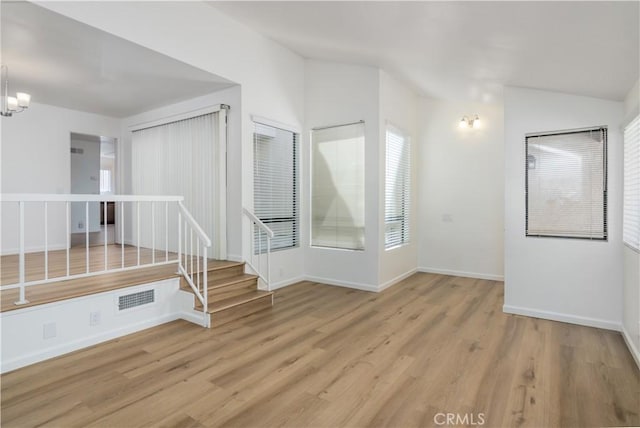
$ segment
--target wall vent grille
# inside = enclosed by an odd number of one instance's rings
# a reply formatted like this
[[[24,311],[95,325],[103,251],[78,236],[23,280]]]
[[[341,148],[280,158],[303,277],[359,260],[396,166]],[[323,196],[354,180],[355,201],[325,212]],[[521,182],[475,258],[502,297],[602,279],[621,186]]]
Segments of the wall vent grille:
[[[118,307],[120,311],[152,303],[155,301],[155,297],[154,293],[154,289],[144,291],[126,295],[118,296]]]

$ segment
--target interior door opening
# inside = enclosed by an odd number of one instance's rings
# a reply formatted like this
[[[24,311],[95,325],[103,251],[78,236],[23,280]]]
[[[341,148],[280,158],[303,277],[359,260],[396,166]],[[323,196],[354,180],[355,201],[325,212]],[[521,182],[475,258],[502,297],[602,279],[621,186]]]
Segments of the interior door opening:
[[[76,133],[71,133],[70,142],[70,194],[86,194],[107,195],[116,193],[116,152],[117,138]],[[86,205],[81,202],[71,203],[71,231],[70,242],[72,247],[86,246],[86,232],[89,232],[89,246],[104,245],[105,239],[109,245],[115,243],[116,229],[116,222],[115,203],[106,201],[106,211],[104,202],[89,202],[89,216],[86,215]]]

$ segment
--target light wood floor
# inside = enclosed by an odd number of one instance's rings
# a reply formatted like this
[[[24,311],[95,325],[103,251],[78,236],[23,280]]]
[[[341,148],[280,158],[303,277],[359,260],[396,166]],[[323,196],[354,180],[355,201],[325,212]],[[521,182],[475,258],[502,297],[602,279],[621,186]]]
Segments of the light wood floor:
[[[640,425],[640,375],[619,333],[502,313],[503,283],[429,274],[417,274],[382,293],[376,294],[304,282],[278,291],[274,308],[210,330],[180,320],[1,376],[2,427],[57,426],[63,427],[204,426],[245,427],[421,427],[434,426],[434,416],[439,413],[474,414],[476,422],[482,412],[486,427],[571,427]]]

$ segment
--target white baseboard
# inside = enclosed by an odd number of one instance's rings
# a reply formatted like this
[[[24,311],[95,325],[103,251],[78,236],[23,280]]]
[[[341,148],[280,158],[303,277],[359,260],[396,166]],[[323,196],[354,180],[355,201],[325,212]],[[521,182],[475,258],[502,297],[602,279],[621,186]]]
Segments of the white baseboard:
[[[394,278],[384,283],[379,285],[378,290],[378,291],[382,291],[392,286],[409,277],[414,274],[418,271],[417,269],[413,269],[409,271],[397,276]]]
[[[329,278],[325,278],[312,276],[305,276],[304,280],[321,283],[323,284],[356,289],[364,291],[377,292],[379,291],[378,286],[374,285],[353,282],[337,280]]]
[[[585,326],[617,331],[621,331],[621,325],[617,322],[593,318],[548,311],[519,307],[505,304],[503,307],[503,312],[510,314],[521,315],[538,318],[575,324]]]
[[[169,314],[152,319],[146,320],[133,324],[101,333],[94,336],[87,337],[71,342],[66,343],[34,352],[8,361],[2,361],[1,371],[3,374],[9,371],[52,358],[123,336],[179,319],[181,314]]]
[[[636,346],[630,335],[622,324],[621,333],[625,342],[637,365],[640,370],[640,350]]]
[[[418,267],[417,271],[419,272],[439,274],[453,276],[465,277],[497,281],[504,281],[504,276],[502,275],[472,272],[452,270],[442,269],[430,267]]]
[[[301,275],[297,277],[281,281],[271,284],[271,291],[272,291],[283,288],[296,283],[307,280],[307,278],[306,277]]]
[[[19,248],[15,247],[16,248],[2,248],[0,251],[0,255],[17,255],[19,252]],[[30,253],[40,252],[44,252],[44,245],[40,246],[33,246],[25,247],[25,254]],[[58,244],[54,245],[48,245],[48,251],[66,250],[67,247],[66,244]]]

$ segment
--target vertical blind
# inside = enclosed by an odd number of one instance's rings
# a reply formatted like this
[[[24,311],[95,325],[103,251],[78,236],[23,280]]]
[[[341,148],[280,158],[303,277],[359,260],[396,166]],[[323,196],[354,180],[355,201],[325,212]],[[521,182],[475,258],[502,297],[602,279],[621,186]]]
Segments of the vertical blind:
[[[364,204],[365,200],[365,150],[364,123],[350,124],[312,130],[312,165],[311,212],[312,216],[311,233],[311,246],[359,250],[364,250],[365,216]]]
[[[607,131],[603,126],[592,129],[554,133],[546,133],[526,136],[526,235],[595,239],[607,239],[607,190],[606,153]]]
[[[408,139],[400,130],[388,125],[386,131],[386,158],[385,181],[385,248],[389,249],[409,242],[410,234],[410,229],[411,179],[411,172],[410,143]]]
[[[298,142],[298,134],[290,131],[259,123],[255,123],[254,134],[254,205],[255,215],[275,233],[271,243],[271,250],[283,249],[297,247],[299,243],[299,224],[298,215],[299,207],[297,146]],[[266,237],[257,235],[261,232],[256,228],[254,238],[256,251],[266,252]]]
[[[184,197],[184,204],[213,242],[213,258],[226,258],[226,183],[224,171],[226,141],[222,141],[226,124],[223,118],[225,110],[219,112],[213,113],[134,131],[132,135],[132,189],[134,194],[151,195],[179,195]],[[143,245],[150,246],[151,234],[149,227],[141,227],[141,240]],[[141,204],[141,218],[149,219],[151,215],[149,204]],[[157,221],[164,222],[164,208],[159,203],[155,208]],[[164,244],[164,228],[158,228],[156,242]],[[177,251],[177,240],[171,235],[169,245],[170,250]],[[175,224],[176,219],[171,218],[169,224]]]
[[[628,245],[636,250],[640,250],[640,114],[630,124],[625,127],[624,134],[624,193],[623,226],[623,241]]]

